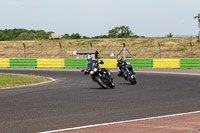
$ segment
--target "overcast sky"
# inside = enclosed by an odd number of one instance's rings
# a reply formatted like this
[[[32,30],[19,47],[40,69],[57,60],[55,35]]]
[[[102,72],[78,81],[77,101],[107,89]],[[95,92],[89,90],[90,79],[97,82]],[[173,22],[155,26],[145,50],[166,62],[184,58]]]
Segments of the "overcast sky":
[[[124,25],[129,27],[135,34],[139,35],[143,35],[149,37],[159,37],[164,36],[169,33],[176,35],[197,35],[198,31],[198,23],[194,18],[200,11],[200,0],[0,0],[0,29],[6,29],[21,28],[38,30],[41,29],[47,31],[53,31],[57,33],[66,33],[70,34],[75,33],[79,33],[86,36],[93,36],[106,34],[107,36],[109,30],[115,27]]]

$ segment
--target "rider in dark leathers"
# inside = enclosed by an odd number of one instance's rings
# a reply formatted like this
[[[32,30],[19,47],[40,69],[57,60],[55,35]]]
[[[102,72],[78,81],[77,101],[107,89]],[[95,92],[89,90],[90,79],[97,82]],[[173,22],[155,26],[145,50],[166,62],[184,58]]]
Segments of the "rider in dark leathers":
[[[126,64],[126,62],[121,59],[123,58],[119,57],[117,61],[118,61],[117,66],[119,74],[117,75],[120,77],[124,76],[124,72]]]
[[[122,76],[126,77],[125,73],[124,75],[125,67],[126,67],[128,63],[125,61],[120,57],[116,60],[118,61],[117,66],[119,74],[117,75],[120,77],[124,77]],[[132,68],[133,67],[129,68],[132,70],[129,70],[133,72],[134,75],[135,73]]]
[[[104,68],[102,68],[98,65],[103,64],[104,64],[103,60],[98,60],[99,58],[97,60],[93,60],[93,57],[91,56],[89,56],[88,59],[87,67],[85,71],[83,68],[82,73],[83,71],[85,75],[88,74],[90,74],[94,82],[97,82],[101,87],[105,89],[108,88],[114,88],[115,86],[114,81],[113,83],[113,78],[111,77],[111,73],[108,69]]]

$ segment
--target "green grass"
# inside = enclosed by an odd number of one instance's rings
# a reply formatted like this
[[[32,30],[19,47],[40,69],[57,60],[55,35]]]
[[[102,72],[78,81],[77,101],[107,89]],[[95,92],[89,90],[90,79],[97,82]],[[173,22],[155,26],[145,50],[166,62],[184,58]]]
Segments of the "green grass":
[[[0,88],[4,88],[16,86],[22,85],[26,85],[36,83],[40,83],[42,82],[49,81],[52,79],[45,77],[38,76],[32,75],[22,75],[6,74],[0,74]]]

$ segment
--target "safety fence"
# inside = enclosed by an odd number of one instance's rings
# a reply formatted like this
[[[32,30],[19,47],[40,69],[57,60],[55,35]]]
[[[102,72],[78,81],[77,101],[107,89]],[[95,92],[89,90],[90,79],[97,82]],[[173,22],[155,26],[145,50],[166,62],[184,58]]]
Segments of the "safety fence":
[[[87,63],[87,59],[0,59],[0,67],[3,68],[18,68],[16,67],[23,68],[68,68],[86,68]],[[132,63],[130,64],[134,67],[132,68],[200,68],[200,59],[126,59],[127,62]],[[104,63],[103,65],[99,65],[102,67],[107,68],[116,68],[117,64],[117,60],[115,59],[103,59]]]

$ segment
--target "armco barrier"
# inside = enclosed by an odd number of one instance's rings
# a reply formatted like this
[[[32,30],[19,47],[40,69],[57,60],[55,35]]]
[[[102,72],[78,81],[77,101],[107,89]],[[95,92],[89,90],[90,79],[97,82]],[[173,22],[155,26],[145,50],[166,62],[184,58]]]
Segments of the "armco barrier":
[[[132,67],[135,68],[153,68],[153,59],[126,59],[127,62],[131,63]]]
[[[10,59],[10,67],[23,67],[36,68],[37,66],[37,59]]]
[[[180,59],[180,67],[183,68],[200,68],[200,59]]]
[[[153,59],[153,68],[180,68],[180,59]]]
[[[40,68],[64,68],[65,66],[65,60],[63,59],[37,59],[37,67]]]
[[[65,68],[86,68],[87,63],[87,59],[65,59]]]
[[[0,59],[0,67],[10,67],[10,60],[8,59]]]
[[[105,68],[117,68],[117,59],[103,59],[104,63],[105,64],[100,65],[100,67]]]

